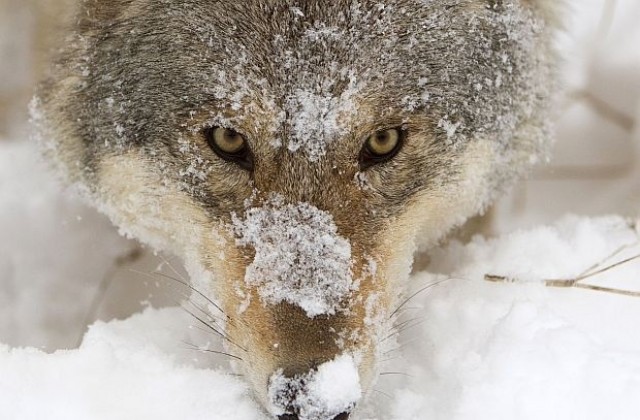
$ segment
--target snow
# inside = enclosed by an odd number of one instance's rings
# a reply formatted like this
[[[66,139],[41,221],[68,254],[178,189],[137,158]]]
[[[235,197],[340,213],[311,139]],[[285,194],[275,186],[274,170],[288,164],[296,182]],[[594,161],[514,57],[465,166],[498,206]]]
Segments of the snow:
[[[391,397],[390,401],[373,393],[358,412],[362,419],[548,419],[563,418],[600,419],[610,416],[619,419],[634,419],[640,417],[640,335],[634,334],[640,311],[638,299],[586,290],[554,289],[543,286],[541,281],[549,278],[570,278],[598,263],[609,264],[640,253],[640,235],[631,222],[619,217],[585,218],[570,216],[551,226],[525,230],[490,239],[476,238],[466,246],[455,241],[434,251],[430,270],[413,275],[412,282],[417,290],[433,282],[445,281],[412,299],[403,316],[423,321],[411,323],[398,339],[403,346],[403,358],[390,357],[382,372],[403,372],[402,382],[393,382],[393,376],[382,376],[375,388]],[[178,308],[150,309],[123,321],[99,322],[92,326],[78,349],[48,354],[31,348],[0,347],[0,418],[22,419],[49,418],[79,419],[148,418],[266,419],[247,388],[238,378],[232,377],[230,365],[220,358],[216,370],[204,368],[184,348],[183,341],[204,340],[189,327],[190,319]],[[347,354],[323,365],[307,377],[293,380],[305,389],[295,402],[308,419],[324,419],[348,409],[361,395],[355,360]],[[640,263],[618,267],[589,281],[595,284],[639,289]],[[491,283],[484,280],[484,274],[500,274],[519,279],[514,283]],[[291,386],[292,379],[272,378],[274,396],[277,390]],[[522,264],[529,264],[528,277],[520,279]],[[624,251],[607,262],[607,257],[623,246]]]
[[[494,229],[502,235],[473,238],[469,243],[451,242],[431,252],[431,264],[413,275],[407,296],[420,292],[403,307],[398,348],[387,353],[375,391],[361,390],[366,402],[357,408],[354,417],[361,420],[554,419],[640,419],[640,336],[637,325],[640,314],[639,299],[583,289],[544,287],[543,280],[574,278],[599,263],[605,266],[639,254],[638,235],[629,218],[596,215],[615,212],[638,218],[640,169],[636,163],[618,175],[583,179],[550,179],[544,169],[497,207]],[[34,145],[0,138],[0,343],[0,408],[0,419],[224,419],[263,420],[267,418],[223,356],[186,350],[184,341],[195,342],[196,348],[217,349],[222,343],[189,327],[194,322],[179,308],[141,309],[148,292],[132,293],[137,284],[126,268],[120,292],[107,299],[102,315],[111,321],[94,323],[77,349],[74,344],[83,330],[82,320],[99,281],[111,270],[114,261],[135,246],[119,237],[105,219],[62,191],[33,157],[38,153]],[[574,5],[565,73],[570,85],[599,95],[633,122],[640,118],[639,3],[635,0],[621,0],[606,37],[597,29],[605,2],[595,0]],[[554,165],[611,165],[639,161],[640,125],[625,130],[582,102],[574,102],[562,116]],[[325,365],[312,378],[318,389],[308,394],[328,402],[332,411],[357,399],[357,371],[345,357]],[[588,279],[584,283],[626,290],[639,290],[640,266],[637,260]],[[9,91],[28,76],[23,59],[1,61],[0,68],[11,68],[11,77],[0,80],[0,93]],[[332,222],[317,210],[294,208],[294,213],[307,211],[319,219],[318,226],[346,255],[347,247],[333,232]],[[0,47],[4,58],[11,30],[26,31],[28,18],[5,24],[10,13],[0,15],[3,31]],[[486,282],[484,274],[501,275],[512,282]],[[331,311],[333,298],[310,311]],[[133,294],[136,303],[120,311],[124,298]],[[20,139],[18,128],[0,131]],[[590,216],[560,217],[569,210]],[[241,228],[252,215],[240,215]],[[14,120],[15,109],[1,120]],[[257,212],[255,222],[269,214]],[[268,234],[281,240],[283,232]]]
[[[19,420],[47,418],[52,420],[89,419],[160,419],[173,420],[180,418],[209,420],[234,418],[250,420],[264,419],[249,396],[249,388],[237,378],[213,370],[196,368],[185,355],[181,360],[177,355],[176,345],[189,329],[189,321],[183,312],[175,309],[149,310],[123,321],[94,324],[85,336],[81,346],[74,350],[62,350],[49,354],[30,348],[18,349],[0,345],[0,418]]]
[[[431,258],[438,263],[430,265],[431,270],[441,267],[446,267],[451,270],[454,277],[471,278],[478,275],[480,271],[523,281],[539,281],[543,279],[569,279],[577,277],[589,268],[589,261],[594,262],[603,260],[615,251],[620,246],[631,246],[637,243],[638,239],[629,222],[621,218],[611,217],[597,219],[597,223],[573,217],[563,218],[556,226],[543,226],[524,231],[518,231],[505,235],[499,240],[475,237],[466,246],[455,242],[445,249],[440,249],[431,253]],[[451,259],[454,248],[459,248],[459,252]]]
[[[413,419],[470,419],[480,418],[503,419],[601,419],[605,418],[632,419],[640,417],[640,338],[635,324],[640,311],[637,298],[615,296],[594,291],[553,289],[541,285],[541,279],[569,279],[601,262],[606,265],[640,253],[640,237],[631,224],[617,216],[594,219],[567,217],[553,226],[518,232],[487,241],[478,238],[466,246],[455,243],[440,249],[434,256],[433,272],[417,274],[413,280],[428,284],[445,278],[450,280],[435,288],[418,304],[423,309],[411,311],[425,318],[418,333],[414,328],[408,335],[422,334],[421,340],[404,354],[410,361],[411,385],[395,394],[394,418]],[[620,267],[591,280],[595,284],[639,290],[640,263]],[[517,277],[526,261],[533,269],[527,272],[530,282],[492,283],[484,281],[484,274],[506,274]],[[607,257],[622,246],[626,251],[607,262]]]
[[[351,269],[351,247],[348,241],[337,234],[337,229],[330,214],[305,203],[295,205],[284,204],[282,197],[274,196],[264,206],[249,208],[242,219],[234,217],[234,230],[238,236],[237,244],[241,246],[252,246],[255,250],[255,257],[246,271],[245,280],[248,286],[257,287],[262,302],[270,305],[285,302],[300,306],[310,318],[323,314],[332,314],[344,309],[349,294],[357,289],[358,283],[353,279]]]
[[[271,412],[275,415],[281,415],[285,413],[291,403],[291,408],[298,412],[300,417],[310,420],[317,420],[332,419],[339,414],[351,411],[362,395],[356,363],[352,356],[344,354],[331,361],[321,364],[316,371],[292,378],[285,377],[281,370],[277,372],[270,378],[269,395],[272,405]]]

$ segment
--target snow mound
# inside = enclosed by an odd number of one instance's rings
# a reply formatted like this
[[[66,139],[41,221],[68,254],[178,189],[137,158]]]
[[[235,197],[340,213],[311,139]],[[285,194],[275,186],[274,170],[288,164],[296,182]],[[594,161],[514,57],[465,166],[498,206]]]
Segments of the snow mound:
[[[0,418],[17,420],[38,419],[63,420],[79,419],[88,420],[190,419],[215,420],[242,419],[250,420],[263,418],[257,407],[248,396],[249,390],[241,381],[224,373],[190,366],[189,359],[177,357],[177,348],[185,347],[179,341],[188,331],[188,322],[180,309],[172,308],[160,310],[148,310],[125,321],[93,324],[79,349],[47,354],[34,349],[11,349],[5,346],[0,347]]]
[[[431,273],[419,273],[414,278],[420,288],[438,281],[444,281],[409,303],[415,308],[406,316],[421,319],[419,327],[409,328],[399,340],[409,347],[404,353],[406,360],[397,366],[382,368],[401,371],[412,375],[394,393],[393,414],[385,418],[450,420],[471,419],[636,419],[640,417],[640,335],[637,324],[640,314],[640,299],[590,290],[546,288],[542,282],[551,279],[570,279],[586,271],[593,272],[640,253],[639,233],[631,223],[617,216],[592,219],[569,216],[554,225],[517,232],[493,239],[476,238],[469,244],[452,243],[432,253]],[[634,261],[585,280],[589,284],[629,290],[640,290],[640,262]],[[516,279],[516,283],[493,283],[485,281],[485,273]]]

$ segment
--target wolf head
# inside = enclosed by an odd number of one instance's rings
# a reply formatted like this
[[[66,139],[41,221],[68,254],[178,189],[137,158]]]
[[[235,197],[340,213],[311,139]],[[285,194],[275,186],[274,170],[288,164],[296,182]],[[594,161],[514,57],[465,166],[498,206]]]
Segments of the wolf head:
[[[344,420],[373,385],[418,238],[429,245],[479,210],[545,152],[550,91],[554,89],[551,40],[553,13],[541,0],[337,0],[333,1],[255,0],[125,0],[106,2],[84,1],[76,27],[42,93],[45,144],[72,182],[78,183],[124,232],[184,258],[197,289],[218,303],[209,308],[215,328],[221,328],[229,351],[242,360],[239,366],[265,408],[280,419]]]

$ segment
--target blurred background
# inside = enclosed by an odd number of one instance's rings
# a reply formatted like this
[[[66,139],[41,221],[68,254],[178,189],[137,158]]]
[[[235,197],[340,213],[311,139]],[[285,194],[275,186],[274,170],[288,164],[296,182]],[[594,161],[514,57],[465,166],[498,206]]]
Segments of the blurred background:
[[[133,241],[121,237],[105,218],[79,201],[61,187],[39,159],[37,145],[30,141],[27,109],[35,84],[46,71],[48,56],[63,42],[62,29],[71,18],[75,0],[0,0],[0,343],[16,346],[35,346],[49,351],[77,346],[87,326],[97,319],[125,318],[148,305],[160,306],[175,303],[182,291],[179,284],[166,278],[182,276],[181,262],[154,254]],[[528,180],[520,184],[484,216],[473,221],[467,231],[491,235],[551,222],[568,213],[587,215],[619,214],[634,218],[640,216],[640,0],[572,0],[566,16],[567,30],[558,41],[563,56],[562,71],[566,93],[557,114],[557,139],[552,161],[548,165],[537,168]],[[159,269],[165,276],[153,274]]]

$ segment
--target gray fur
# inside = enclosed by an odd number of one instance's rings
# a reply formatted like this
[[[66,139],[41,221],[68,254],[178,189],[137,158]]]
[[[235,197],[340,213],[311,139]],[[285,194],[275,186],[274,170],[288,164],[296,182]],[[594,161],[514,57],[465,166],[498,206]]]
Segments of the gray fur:
[[[356,100],[373,102],[373,110],[348,122],[340,134],[355,139],[334,143],[329,156],[357,155],[360,139],[358,125],[400,123],[418,113],[426,124],[414,129],[429,132],[429,144],[420,144],[380,171],[383,177],[388,170],[412,179],[387,185],[379,193],[386,201],[382,207],[401,205],[414,194],[444,181],[455,171],[455,155],[476,137],[490,138],[503,148],[503,162],[497,162],[491,183],[497,187],[523,169],[510,161],[516,154],[538,155],[545,150],[548,89],[553,86],[547,42],[548,32],[534,7],[515,1],[488,2],[452,0],[432,1],[389,1],[383,10],[378,1],[308,1],[304,2],[282,1],[125,1],[106,6],[101,2],[90,2],[80,14],[79,30],[60,64],[61,77],[75,76],[74,91],[65,103],[47,105],[62,108],[60,114],[73,116],[67,134],[83,141],[86,176],[90,176],[96,156],[136,146],[169,157],[167,164],[182,166],[191,163],[179,155],[176,139],[189,129],[190,115],[204,115],[205,122],[226,124],[249,136],[260,166],[270,142],[291,143],[291,120],[259,115],[264,109],[287,113],[286,100],[301,91],[336,98],[348,88],[350,77],[356,81]],[[206,185],[196,178],[184,180],[204,205],[224,202],[226,197],[211,196]],[[252,103],[251,113],[242,112],[220,119],[220,110],[243,106],[247,101]],[[303,164],[297,175],[303,179],[308,171],[326,172]],[[519,133],[517,128],[526,123],[534,126],[534,132]],[[287,160],[285,147],[275,153],[276,160]],[[443,124],[460,125],[451,137]]]

